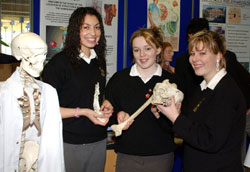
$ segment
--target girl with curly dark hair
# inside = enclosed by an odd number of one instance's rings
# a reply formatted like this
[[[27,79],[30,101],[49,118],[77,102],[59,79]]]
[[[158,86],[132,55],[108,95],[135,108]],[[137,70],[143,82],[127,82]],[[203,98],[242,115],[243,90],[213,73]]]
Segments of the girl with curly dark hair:
[[[96,42],[92,42],[95,44],[94,49],[97,55],[98,59],[99,69],[102,70],[102,74],[106,76],[106,62],[105,58],[106,54],[106,41],[104,33],[104,26],[102,22],[102,18],[100,14],[97,11],[90,7],[81,7],[83,8],[78,8],[74,13],[73,12],[69,21],[69,26],[67,30],[67,36],[66,38],[64,50],[70,59],[71,63],[75,65],[76,65],[80,63],[79,56],[81,48],[82,48],[80,30],[84,29],[83,24],[83,19],[86,15],[95,16],[99,22],[96,27],[100,32],[101,34],[98,41],[97,39]]]
[[[104,28],[101,15],[93,8],[89,7],[82,7],[75,10],[70,17],[64,49],[53,57],[44,68],[43,75],[43,80],[55,87],[58,93],[61,113],[63,120],[64,153],[65,161],[66,171],[75,171],[73,172],[87,171],[104,172],[106,146],[106,126],[112,113],[113,108],[109,101],[104,100],[104,92],[106,81],[106,62],[105,58],[106,52],[106,41],[104,33]],[[93,104],[96,92],[99,92],[99,97],[96,99],[102,104],[100,108],[101,115]],[[99,119],[103,117],[103,121]]]

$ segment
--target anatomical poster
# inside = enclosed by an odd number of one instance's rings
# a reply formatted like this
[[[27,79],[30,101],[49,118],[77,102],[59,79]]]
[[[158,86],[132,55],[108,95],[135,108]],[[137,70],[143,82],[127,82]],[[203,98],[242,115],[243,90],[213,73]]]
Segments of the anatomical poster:
[[[47,60],[51,60],[52,56],[59,52],[63,49],[66,36],[67,32],[68,21],[72,13],[76,8],[88,6],[93,7],[102,15],[104,25],[105,35],[107,42],[107,53],[106,57],[107,61],[107,80],[116,72],[117,66],[117,44],[118,22],[118,0],[40,0],[40,34],[42,38],[47,41],[48,49]]]
[[[160,27],[162,30],[164,34],[164,41],[171,43],[175,52],[179,50],[179,45],[180,17],[180,0],[148,0],[147,11],[147,26],[148,28],[153,27]]]

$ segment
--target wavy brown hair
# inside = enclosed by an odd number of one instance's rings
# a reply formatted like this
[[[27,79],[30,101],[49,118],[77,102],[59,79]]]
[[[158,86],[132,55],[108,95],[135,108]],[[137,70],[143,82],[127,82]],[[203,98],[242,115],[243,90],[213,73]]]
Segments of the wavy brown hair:
[[[84,22],[85,16],[88,15],[96,16],[100,24],[101,34],[99,42],[98,40],[98,45],[95,46],[94,49],[98,57],[97,57],[99,68],[104,75],[106,76],[106,47],[106,41],[105,36],[104,27],[101,15],[94,8],[90,7],[80,7],[75,10],[72,14],[69,20],[68,29],[67,27],[67,32],[64,49],[62,50],[66,53],[70,60],[73,66],[75,67],[79,66],[80,59],[79,56],[81,47],[80,38],[80,31],[82,26]]]

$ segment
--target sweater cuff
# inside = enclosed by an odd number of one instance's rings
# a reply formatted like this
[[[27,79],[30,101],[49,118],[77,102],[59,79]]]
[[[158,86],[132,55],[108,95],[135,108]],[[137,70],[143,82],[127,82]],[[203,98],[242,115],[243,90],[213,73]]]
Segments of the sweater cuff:
[[[189,122],[187,117],[185,115],[181,114],[176,118],[176,119],[173,125],[173,131],[180,135],[182,135],[183,131],[186,130],[187,127]]]

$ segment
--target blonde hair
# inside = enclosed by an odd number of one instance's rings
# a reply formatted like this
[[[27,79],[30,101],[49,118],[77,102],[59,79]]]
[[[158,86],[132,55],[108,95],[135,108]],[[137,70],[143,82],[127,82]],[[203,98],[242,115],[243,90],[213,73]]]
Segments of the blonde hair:
[[[220,65],[219,67],[220,69],[224,67],[226,70],[226,61],[225,57],[226,49],[225,38],[221,35],[215,32],[207,30],[203,30],[194,34],[189,40],[188,48],[189,54],[194,48],[197,50],[201,50],[205,48],[207,48],[212,52],[215,54],[221,53],[222,54],[222,58],[220,61]],[[198,45],[201,43],[203,43],[203,45],[202,49],[199,49]]]
[[[133,40],[138,37],[143,37],[147,43],[148,44],[152,47],[156,47],[156,49],[161,48],[162,51],[163,39],[164,35],[161,29],[157,27],[153,27],[155,28],[142,28],[134,32],[130,39],[130,45],[133,50]],[[157,58],[157,59],[155,60],[160,61],[162,57],[162,53],[160,53]]]

